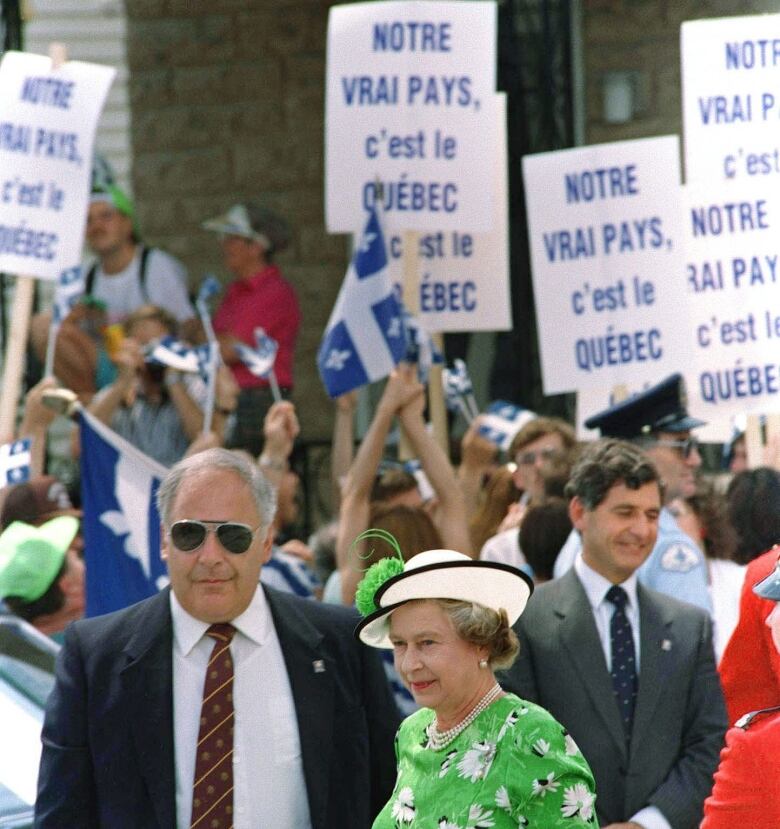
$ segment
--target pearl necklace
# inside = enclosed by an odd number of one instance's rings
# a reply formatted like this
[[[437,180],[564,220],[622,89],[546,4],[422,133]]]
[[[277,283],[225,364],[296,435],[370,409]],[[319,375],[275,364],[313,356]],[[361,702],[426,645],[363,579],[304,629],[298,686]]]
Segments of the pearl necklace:
[[[477,718],[502,692],[501,686],[496,683],[481,699],[468,715],[460,723],[445,731],[439,732],[436,718],[427,729],[428,743],[426,747],[438,750],[447,746]]]

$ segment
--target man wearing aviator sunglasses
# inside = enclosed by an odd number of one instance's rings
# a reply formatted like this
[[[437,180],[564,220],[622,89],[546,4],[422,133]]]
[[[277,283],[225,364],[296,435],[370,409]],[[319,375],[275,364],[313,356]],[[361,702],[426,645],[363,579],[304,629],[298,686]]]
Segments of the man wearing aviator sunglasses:
[[[602,437],[615,437],[629,440],[640,447],[657,468],[664,485],[664,505],[679,497],[688,497],[696,491],[696,476],[702,461],[696,439],[690,431],[705,424],[688,413],[684,381],[681,375],[673,374],[660,383],[585,420],[586,427],[599,430]],[[664,507],[660,515],[657,541],[650,555],[637,573],[643,584],[712,612],[711,599],[708,588],[706,563],[699,547],[679,528],[673,515]],[[554,571],[556,577],[563,575],[572,565],[580,549],[580,539],[574,530],[556,560]]]
[[[234,814],[243,818],[242,825],[337,829],[364,829],[389,797],[395,779],[393,740],[399,717],[379,658],[352,637],[356,614],[259,585],[261,569],[271,552],[275,494],[258,467],[226,449],[211,449],[183,460],[169,471],[157,494],[163,554],[168,567],[171,588],[116,614],[79,622],[68,629],[45,726],[35,825],[42,828],[83,825],[119,829],[149,826],[212,826],[217,811],[202,820],[203,797],[211,796],[230,826]],[[219,766],[211,795],[202,795],[199,783]],[[230,733],[215,739],[209,718]]]

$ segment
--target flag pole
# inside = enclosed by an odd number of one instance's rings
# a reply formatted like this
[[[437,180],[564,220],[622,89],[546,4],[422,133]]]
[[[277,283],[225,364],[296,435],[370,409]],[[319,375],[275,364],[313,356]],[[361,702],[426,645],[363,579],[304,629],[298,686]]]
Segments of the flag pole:
[[[402,235],[403,296],[403,302],[405,307],[412,315],[417,316],[419,312],[419,258],[418,254],[419,240],[419,232],[411,230],[405,230]],[[401,426],[399,445],[399,457],[401,461],[412,459],[415,455],[410,440]],[[438,381],[441,385],[441,377]]]
[[[206,405],[204,410],[203,433],[208,434],[211,430],[216,392],[216,374],[219,364],[220,357],[219,346],[211,321],[205,299],[198,298],[195,303],[209,343],[209,352]]]

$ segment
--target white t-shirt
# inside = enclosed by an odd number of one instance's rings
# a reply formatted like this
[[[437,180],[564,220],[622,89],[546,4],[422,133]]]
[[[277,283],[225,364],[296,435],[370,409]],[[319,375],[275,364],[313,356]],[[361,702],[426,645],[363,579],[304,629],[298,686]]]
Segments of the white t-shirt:
[[[98,263],[95,274],[91,294],[106,304],[109,324],[121,322],[133,311],[143,305],[149,303],[162,307],[180,321],[194,317],[195,313],[188,295],[188,272],[181,262],[169,254],[156,248],[149,249],[146,265],[146,276],[142,290],[140,278],[141,245],[137,245],[134,258],[126,268],[119,273],[106,275]]]

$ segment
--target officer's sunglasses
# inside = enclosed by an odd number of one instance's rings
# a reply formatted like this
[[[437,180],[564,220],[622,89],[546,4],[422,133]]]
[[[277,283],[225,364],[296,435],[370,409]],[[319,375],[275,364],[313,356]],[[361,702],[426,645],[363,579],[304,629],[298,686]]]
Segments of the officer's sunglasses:
[[[169,532],[171,540],[177,549],[184,552],[192,552],[202,546],[209,532],[214,532],[222,546],[229,552],[235,554],[245,553],[251,545],[255,534],[260,530],[260,526],[254,529],[244,523],[232,522],[203,521],[191,519],[176,521],[170,528]]]
[[[677,450],[685,460],[699,449],[699,441],[694,437],[690,437],[684,440],[658,440],[654,442],[655,446],[667,447]]]

